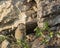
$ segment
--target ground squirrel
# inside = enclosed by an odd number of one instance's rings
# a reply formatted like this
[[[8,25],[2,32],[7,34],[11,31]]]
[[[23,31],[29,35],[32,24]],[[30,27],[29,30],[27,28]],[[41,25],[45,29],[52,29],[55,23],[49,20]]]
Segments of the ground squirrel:
[[[26,34],[25,29],[26,29],[24,24],[19,24],[16,30],[15,31],[15,36],[16,40],[19,40],[23,39]]]

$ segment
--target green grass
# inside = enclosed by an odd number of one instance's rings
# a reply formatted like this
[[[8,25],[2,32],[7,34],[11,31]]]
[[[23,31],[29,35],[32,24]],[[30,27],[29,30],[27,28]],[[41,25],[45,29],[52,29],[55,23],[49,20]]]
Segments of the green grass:
[[[29,47],[28,43],[24,40],[17,40],[17,44],[21,46],[23,48],[29,48]]]
[[[3,35],[0,35],[0,43],[6,39],[7,37]]]
[[[54,33],[50,30],[48,22],[45,22],[43,26],[43,28],[36,27],[34,30],[36,33],[35,32],[36,37],[44,37],[44,40],[43,38],[42,43],[47,43],[50,39],[51,38],[52,38]],[[48,35],[46,34],[47,35],[42,34],[44,33],[45,30],[46,32],[46,29],[49,34]],[[47,37],[46,38],[46,36],[47,36]]]

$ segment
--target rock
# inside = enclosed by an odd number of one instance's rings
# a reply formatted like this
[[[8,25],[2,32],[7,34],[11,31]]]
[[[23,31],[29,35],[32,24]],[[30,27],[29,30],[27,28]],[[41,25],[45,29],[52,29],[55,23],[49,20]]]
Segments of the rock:
[[[56,25],[55,27],[51,27],[50,30],[52,31],[56,31],[57,29]]]
[[[33,1],[31,0],[27,0],[27,2]]]
[[[42,0],[44,1],[40,0],[34,0],[36,1],[38,10],[37,13],[38,25],[40,28],[43,27],[43,23],[47,21],[51,27],[52,26],[53,26],[60,23],[60,7],[59,9],[60,5],[60,1],[58,0],[53,0],[55,1],[51,0]]]
[[[35,6],[33,6],[34,11],[37,11],[37,7]]]
[[[54,17],[53,24],[53,25],[60,24],[60,15],[58,16],[55,18]]]
[[[38,37],[40,38],[35,39],[32,45],[32,48],[45,48],[45,44],[41,44],[41,40],[42,42],[43,38]]]
[[[14,43],[10,45],[11,47],[12,48],[20,48],[22,47],[17,44]]]
[[[55,35],[59,38],[60,38],[60,34]],[[60,32],[59,31],[59,33],[60,33]]]
[[[1,48],[10,48],[10,45],[9,47],[10,43],[6,40],[4,40],[1,45]]]
[[[59,46],[60,48],[60,39],[59,36],[56,42],[56,46]]]
[[[30,42],[33,42],[35,40],[36,36],[33,35],[35,34],[30,34],[26,35],[27,40],[26,38],[26,40]]]
[[[25,0],[2,0],[1,2],[0,0],[1,5],[0,3],[0,17],[1,15],[0,19],[0,23],[1,27],[0,25],[0,31],[7,29],[11,29],[9,28],[15,29],[13,28],[19,26],[17,25],[23,22],[25,23],[25,21],[26,17],[25,15],[26,14],[22,13],[21,12],[22,9],[19,9],[19,5],[21,5],[24,1]],[[24,16],[25,16],[24,18],[23,15]],[[22,6],[20,6],[20,7],[21,7]],[[23,20],[24,19],[24,22]]]
[[[56,48],[60,47],[60,40],[59,42],[60,38],[58,37],[54,37],[53,39],[52,37],[48,44],[50,45],[47,45],[51,47],[49,48],[51,48],[54,47],[52,48],[56,47]]]

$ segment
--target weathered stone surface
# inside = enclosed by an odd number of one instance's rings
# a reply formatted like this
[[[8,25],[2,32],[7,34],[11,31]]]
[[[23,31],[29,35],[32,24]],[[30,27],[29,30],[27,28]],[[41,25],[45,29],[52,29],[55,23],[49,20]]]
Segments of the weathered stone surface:
[[[0,31],[3,31],[1,30],[12,28],[12,30],[15,26],[16,28],[19,23],[23,23],[24,25],[26,17],[24,13],[21,13],[21,10],[23,10],[18,7],[23,7],[18,5],[20,5],[25,1],[23,0],[1,0],[0,3],[0,23],[1,27],[0,25]],[[24,17],[23,18],[23,16],[24,16]]]
[[[27,0],[27,2],[33,1],[31,0]]]
[[[43,23],[47,21],[49,24],[49,26],[52,26],[50,27],[54,26],[54,27],[58,25],[59,23],[60,25],[60,1],[58,0],[35,0],[37,4],[38,11],[37,12],[38,24],[39,27],[43,27]]]
[[[10,45],[9,47],[10,43],[6,40],[4,40],[1,45],[1,48],[10,48]]]
[[[35,34],[28,34],[30,35],[26,35],[27,40],[26,38],[26,40],[30,42],[33,42],[36,38],[37,37],[33,35]]]
[[[40,37],[36,39],[35,39],[32,45],[32,48],[45,48],[45,44],[41,44],[41,41],[44,39]]]

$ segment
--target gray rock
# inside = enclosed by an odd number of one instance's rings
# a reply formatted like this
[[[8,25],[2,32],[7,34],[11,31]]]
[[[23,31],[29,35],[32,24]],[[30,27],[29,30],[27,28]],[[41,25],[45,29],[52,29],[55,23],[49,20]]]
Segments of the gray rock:
[[[58,16],[57,17],[53,19],[53,24],[52,22],[53,25],[60,24],[60,15]]]
[[[45,44],[41,44],[41,39],[40,41],[38,37],[37,40],[36,38],[32,44],[32,48],[45,48]]]
[[[50,30],[52,31],[56,31],[57,29],[56,25],[55,27],[51,27]]]
[[[6,40],[4,40],[1,45],[1,48],[10,48],[10,43]]]
[[[24,1],[25,0],[2,0],[0,3],[0,17],[1,15],[0,19],[0,23],[1,27],[0,25],[0,31],[7,29],[11,29],[9,28],[15,29],[13,28],[18,26],[18,24],[23,23],[25,23],[26,16],[23,12],[22,14],[21,11],[23,9],[19,9],[19,7],[18,6],[22,4]],[[23,16],[24,16],[24,17],[23,18]]]
[[[43,23],[47,21],[49,24],[49,26],[54,26],[58,24],[60,24],[60,1],[58,0],[34,0],[36,1],[38,10],[37,13],[38,25],[40,28],[43,27]]]

